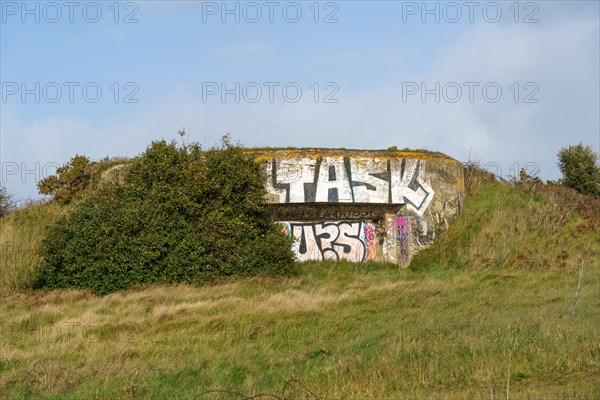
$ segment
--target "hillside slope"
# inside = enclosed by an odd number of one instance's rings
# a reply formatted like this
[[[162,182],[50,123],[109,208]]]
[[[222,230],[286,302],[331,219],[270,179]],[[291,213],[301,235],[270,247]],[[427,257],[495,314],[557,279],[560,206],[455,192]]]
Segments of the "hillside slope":
[[[499,182],[484,176],[485,182],[472,182],[467,198],[467,203],[462,213],[443,236],[428,249],[417,256],[411,267],[418,270],[436,268],[495,268],[525,269],[574,268],[581,267],[581,261],[589,265],[599,264],[600,250],[600,199],[581,195],[564,187],[543,185],[536,179],[514,184]]]
[[[24,288],[35,260],[24,256],[2,265],[1,275],[13,274],[0,303],[0,391],[8,398],[186,398],[228,398],[266,393],[292,398],[553,398],[590,399],[600,390],[600,316],[600,244],[595,201],[555,188],[540,187],[532,184],[515,185],[489,181],[471,188],[463,213],[441,239],[417,257],[407,271],[388,264],[303,263],[301,275],[293,279],[237,279],[214,287],[156,286],[98,297],[84,291],[27,292]],[[38,242],[45,222],[62,211],[51,204],[21,211],[2,221],[0,238],[17,232],[21,248],[32,249]],[[583,259],[585,269],[575,308],[574,304]],[[224,391],[206,395],[209,390]]]

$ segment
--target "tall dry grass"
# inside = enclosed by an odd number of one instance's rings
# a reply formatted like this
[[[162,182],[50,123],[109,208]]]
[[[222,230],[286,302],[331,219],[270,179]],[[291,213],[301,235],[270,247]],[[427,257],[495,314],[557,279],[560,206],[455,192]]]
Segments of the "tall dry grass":
[[[412,267],[416,269],[447,268],[578,268],[582,261],[590,263],[600,263],[600,199],[579,194],[570,189],[554,185],[544,185],[540,180],[525,176],[511,183],[496,180],[493,175],[472,163],[465,169],[465,182],[467,195],[463,212],[450,227],[448,232],[429,248],[417,255],[413,260]]]
[[[0,297],[6,296],[26,287],[36,272],[36,268],[41,260],[38,254],[38,248],[45,234],[47,226],[53,222],[68,209],[51,203],[41,203],[32,205],[16,211],[7,217],[0,219]]]

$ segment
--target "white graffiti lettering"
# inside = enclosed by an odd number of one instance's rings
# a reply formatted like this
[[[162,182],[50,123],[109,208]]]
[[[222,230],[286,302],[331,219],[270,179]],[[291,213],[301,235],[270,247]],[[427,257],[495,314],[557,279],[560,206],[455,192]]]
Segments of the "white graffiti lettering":
[[[395,159],[390,160],[356,157],[338,157],[271,159],[267,164],[267,190],[273,203],[379,203],[405,204],[408,209],[422,216],[434,197],[434,191],[425,179],[425,160]]]
[[[368,247],[365,241],[363,222],[334,222],[312,223],[302,223],[290,222],[285,224],[287,230],[295,240],[294,242],[293,249],[299,261],[317,260],[345,260],[359,262],[366,260],[368,255]]]

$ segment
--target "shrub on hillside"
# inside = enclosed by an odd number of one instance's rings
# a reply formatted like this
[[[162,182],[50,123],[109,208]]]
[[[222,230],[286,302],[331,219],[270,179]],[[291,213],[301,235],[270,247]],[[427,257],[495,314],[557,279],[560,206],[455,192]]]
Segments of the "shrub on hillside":
[[[145,283],[202,283],[233,275],[285,275],[293,273],[294,259],[289,240],[269,218],[265,202],[264,176],[252,157],[245,154],[240,146],[232,145],[225,136],[220,147],[203,152],[197,144],[179,146],[163,141],[153,142],[141,156],[133,160],[122,184],[112,183],[102,185],[51,228],[42,246],[44,261],[36,286],[49,288],[62,287],[90,288],[97,293],[102,294]]]
[[[39,194],[52,195],[55,200],[60,203],[65,204],[69,203],[82,197],[83,194],[90,184],[91,179],[90,162],[88,158],[84,156],[76,155],[68,163],[58,168],[55,175],[51,175],[39,181],[37,185]]]
[[[571,188],[582,194],[588,194],[596,196],[600,196],[600,167],[597,163],[599,156],[594,152],[590,146],[585,146],[581,143],[567,147],[560,150],[558,154],[558,166],[563,175],[562,185]]]
[[[2,218],[8,215],[12,211],[14,207],[14,203],[13,198],[8,192],[6,188],[4,186],[0,186],[0,218]]]

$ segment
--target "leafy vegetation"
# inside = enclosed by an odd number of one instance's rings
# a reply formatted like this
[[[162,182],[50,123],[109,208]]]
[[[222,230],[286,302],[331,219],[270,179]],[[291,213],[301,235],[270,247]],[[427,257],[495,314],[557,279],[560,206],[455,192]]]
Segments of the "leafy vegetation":
[[[49,230],[41,248],[43,260],[35,287],[43,288],[88,288],[103,294],[137,285],[153,283],[203,283],[233,275],[284,275],[293,273],[294,265],[289,240],[270,220],[266,210],[264,182],[258,164],[238,146],[232,145],[226,137],[220,147],[203,152],[197,144],[181,145],[160,141],[152,143],[142,155],[131,162],[123,183],[106,182],[76,205],[70,213],[57,221]]]
[[[47,195],[52,195],[55,201],[63,204],[67,204],[82,197],[90,183],[92,175],[90,169],[90,160],[85,156],[75,155],[68,163],[58,168],[55,175],[51,175],[39,181],[37,186],[40,193]]]
[[[561,149],[558,154],[559,161],[558,164],[560,170],[563,174],[562,184],[573,189],[582,194],[587,194],[596,196],[600,196],[600,165],[597,164],[599,158],[598,154],[594,152],[590,146],[585,146],[581,144],[574,145]]]
[[[14,202],[12,197],[4,186],[0,186],[0,218],[2,218],[6,216],[12,211],[14,206]]]

